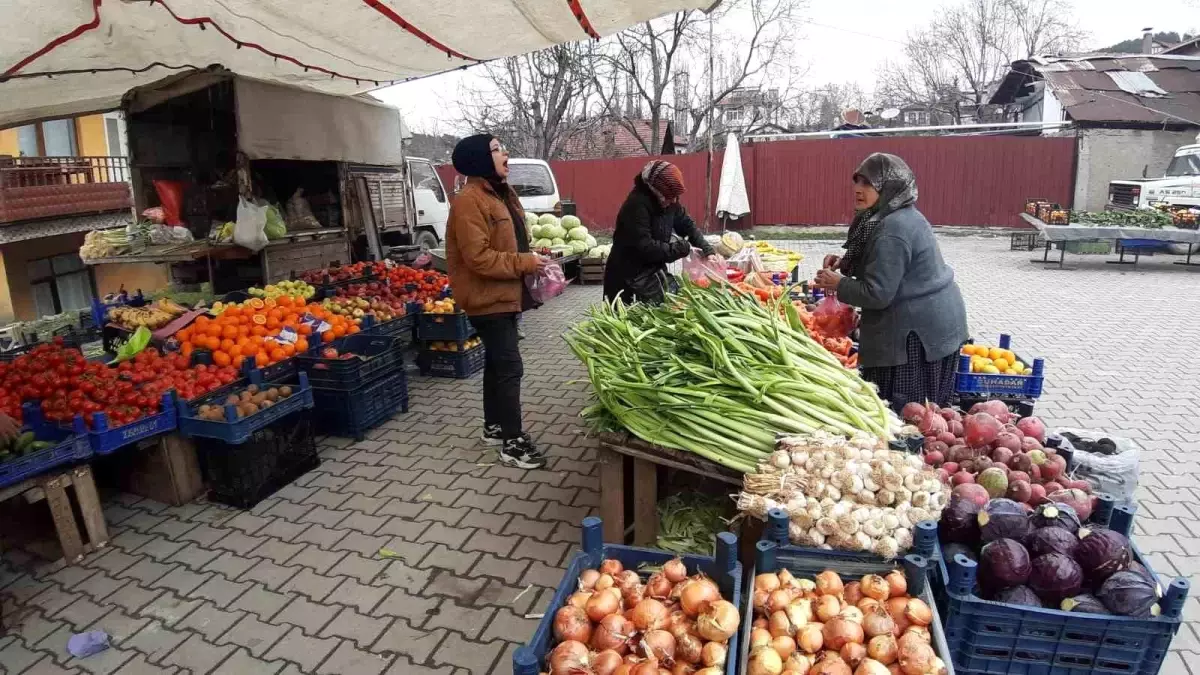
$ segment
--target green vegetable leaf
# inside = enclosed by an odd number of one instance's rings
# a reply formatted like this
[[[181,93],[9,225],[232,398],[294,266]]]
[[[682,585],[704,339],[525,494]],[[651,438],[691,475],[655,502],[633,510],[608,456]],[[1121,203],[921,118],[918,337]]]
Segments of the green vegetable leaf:
[[[144,326],[140,326],[126,341],[119,345],[115,359],[110,362],[110,364],[117,364],[133,358],[150,344],[152,334],[150,330]]]

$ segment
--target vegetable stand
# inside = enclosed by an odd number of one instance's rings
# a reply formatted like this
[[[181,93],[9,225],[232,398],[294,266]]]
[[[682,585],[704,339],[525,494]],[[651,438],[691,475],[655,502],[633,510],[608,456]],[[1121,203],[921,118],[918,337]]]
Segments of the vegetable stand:
[[[1142,249],[1149,244],[1159,245],[1173,243],[1189,245],[1185,261],[1175,261],[1176,265],[1194,267],[1200,264],[1192,262],[1193,251],[1200,243],[1200,231],[1173,227],[1151,228],[1131,226],[1070,224],[1066,225],[1051,225],[1027,213],[1020,213],[1021,217],[1040,232],[1045,241],[1043,259],[1031,259],[1036,263],[1053,263],[1049,258],[1050,249],[1056,244],[1060,247],[1059,268],[1064,270],[1066,244],[1070,242],[1116,241],[1121,257],[1118,261],[1106,261],[1113,264],[1135,265]],[[1125,261],[1124,256],[1126,248],[1135,254],[1134,261]]]

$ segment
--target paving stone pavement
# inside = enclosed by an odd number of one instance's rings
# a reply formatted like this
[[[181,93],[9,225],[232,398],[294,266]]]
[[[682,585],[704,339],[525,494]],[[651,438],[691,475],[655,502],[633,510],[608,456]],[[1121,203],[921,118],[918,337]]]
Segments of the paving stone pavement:
[[[43,563],[9,551],[0,565],[0,593],[5,629],[0,635],[0,673],[249,673],[508,675],[514,647],[529,637],[536,622],[523,615],[544,610],[579,533],[579,520],[597,510],[595,443],[581,435],[576,415],[588,398],[582,370],[559,336],[599,295],[599,288],[571,287],[565,296],[526,317],[524,402],[527,427],[550,452],[547,470],[527,473],[502,467],[476,443],[480,420],[479,379],[457,381],[414,377],[410,383],[411,411],[391,419],[362,442],[324,439],[321,465],[248,512],[200,502],[176,508],[122,493],[105,503],[112,544],[73,567]],[[941,238],[944,255],[958,272],[976,338],[992,342],[1001,330],[1014,335],[1014,350],[1047,358],[1049,384],[1037,412],[1053,425],[1101,429],[1135,438],[1143,449],[1136,541],[1161,575],[1200,576],[1200,525],[1200,472],[1184,455],[1200,446],[1200,361],[1189,358],[1188,347],[1200,342],[1200,277],[1157,258],[1129,271],[1089,260],[1073,271],[1044,270],[1027,262],[1030,253],[1009,252],[1007,238]],[[1200,675],[1200,597],[1192,597],[1163,675]],[[72,659],[64,648],[71,632],[99,628],[112,634],[114,648],[87,659]],[[806,242],[790,245],[809,254],[803,269],[810,274],[833,242]],[[380,547],[397,556],[380,558]]]

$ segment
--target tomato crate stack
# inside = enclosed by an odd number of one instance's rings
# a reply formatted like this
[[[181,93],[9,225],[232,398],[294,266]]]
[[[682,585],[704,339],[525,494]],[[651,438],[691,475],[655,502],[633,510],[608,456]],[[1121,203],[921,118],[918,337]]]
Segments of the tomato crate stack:
[[[362,333],[337,340],[308,354],[296,357],[300,368],[306,373],[313,386],[313,395],[316,408],[313,416],[318,432],[361,440],[369,430],[385,421],[398,411],[408,412],[408,394],[404,355],[407,342],[404,337]]]
[[[453,299],[444,299],[433,303],[433,311],[426,311],[417,317],[417,335],[421,345],[418,363],[422,375],[461,379],[469,377],[483,369],[485,362],[484,348],[466,314],[456,309]]]
[[[1038,607],[985,600],[978,595],[979,562],[947,545],[940,548],[933,588],[944,623],[947,643],[959,674],[1014,674],[1075,675],[1085,673],[1101,675],[1154,675],[1160,672],[1173,639],[1181,627],[1183,609],[1190,586],[1187,578],[1179,577],[1164,584],[1130,538],[1129,549],[1132,558],[1157,585],[1157,609],[1144,616],[1115,615],[1100,606],[1098,612],[1084,611],[1082,604],[1069,612],[1056,607]],[[1110,530],[1128,536],[1132,529],[1134,510],[1128,506],[1115,506],[1110,511],[1100,510],[1084,528],[1099,530],[1098,520]]]

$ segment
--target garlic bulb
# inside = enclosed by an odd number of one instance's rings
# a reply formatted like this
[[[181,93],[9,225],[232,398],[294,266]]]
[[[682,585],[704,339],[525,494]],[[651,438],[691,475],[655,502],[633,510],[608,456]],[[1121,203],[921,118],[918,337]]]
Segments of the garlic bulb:
[[[884,489],[876,492],[876,502],[880,505],[885,506],[889,506],[895,502],[895,494],[887,489]]]
[[[853,534],[858,532],[860,524],[853,514],[848,512],[836,518],[838,529],[845,534]]]
[[[803,450],[793,450],[790,454],[790,460],[792,465],[798,467],[804,467],[807,463],[810,457],[809,453]]]
[[[805,509],[807,504],[807,500],[804,495],[798,493],[792,495],[788,500],[785,507],[789,514],[793,514]]]
[[[784,450],[775,450],[770,457],[770,463],[778,469],[787,469],[791,464],[790,454]]]
[[[859,523],[863,522],[870,518],[870,509],[863,506],[858,506],[852,510],[852,514]]]
[[[871,538],[876,538],[882,536],[886,531],[881,520],[879,519],[871,519],[862,523],[861,527],[861,531]]]
[[[933,519],[929,511],[924,508],[915,507],[909,511],[909,519],[914,525],[923,521]]]
[[[912,494],[910,502],[914,507],[924,507],[929,504],[931,496],[929,492],[923,491],[919,491]]]
[[[897,506],[903,504],[910,503],[913,497],[913,492],[903,487],[902,487],[895,491],[895,502]]]
[[[911,530],[906,528],[897,528],[892,534],[901,550],[907,550],[913,546],[913,535]]]
[[[918,473],[909,473],[904,480],[904,487],[914,493],[922,489],[926,483],[925,477]]]
[[[833,518],[829,517],[823,517],[816,521],[815,527],[818,531],[827,536],[837,533],[838,529],[837,521]]]
[[[808,531],[807,535],[812,544],[812,545],[821,546],[825,544],[825,536],[819,529],[814,527]]]
[[[794,520],[789,522],[788,530],[789,540],[796,541],[807,533],[807,529]]]
[[[802,510],[798,512],[791,514],[790,519],[791,526],[800,527],[806,529],[811,528],[816,520],[806,511]]]
[[[828,514],[830,517],[837,518],[849,513],[851,509],[851,505],[846,502],[840,501],[835,503],[834,503]]]
[[[840,502],[842,498],[842,491],[833,485],[831,483],[825,487],[824,495],[836,502]]]
[[[871,551],[873,541],[868,535],[863,532],[857,532],[854,536],[854,544],[856,549],[860,551]]]
[[[894,530],[900,526],[900,522],[898,516],[893,512],[891,513],[886,513],[881,520],[886,530]]]
[[[890,536],[884,536],[876,540],[873,552],[887,560],[894,559],[899,553],[899,545],[896,539]]]

